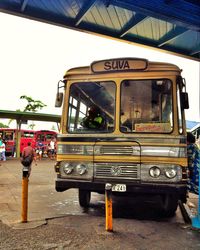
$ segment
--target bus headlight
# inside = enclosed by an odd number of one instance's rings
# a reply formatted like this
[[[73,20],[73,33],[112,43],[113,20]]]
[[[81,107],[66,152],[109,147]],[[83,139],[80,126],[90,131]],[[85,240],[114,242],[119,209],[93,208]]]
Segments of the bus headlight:
[[[150,176],[154,178],[158,178],[160,176],[161,172],[160,168],[156,167],[158,166],[154,166],[150,168],[149,171]]]
[[[63,170],[65,174],[71,174],[73,170],[73,166],[71,164],[67,163],[65,163],[63,167]]]
[[[81,175],[85,174],[87,170],[87,167],[83,164],[78,164],[76,167],[77,174],[78,173]]]
[[[170,179],[175,177],[177,175],[177,171],[173,168],[169,169],[165,169],[165,171],[164,172],[166,177]]]
[[[183,173],[182,168],[180,165],[162,164],[156,165],[158,166],[151,164],[153,165],[147,164],[142,164],[141,167],[141,181],[148,182],[173,182],[173,183],[181,181],[183,177],[182,176]]]
[[[61,161],[60,163],[60,167],[59,171],[60,175],[60,178],[68,179],[91,180],[92,180],[94,171],[93,162],[85,162],[65,161]]]

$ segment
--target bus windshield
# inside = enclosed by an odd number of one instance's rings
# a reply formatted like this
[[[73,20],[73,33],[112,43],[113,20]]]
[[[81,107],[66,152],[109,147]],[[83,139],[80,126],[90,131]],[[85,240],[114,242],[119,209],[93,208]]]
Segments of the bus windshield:
[[[141,80],[121,80],[120,95],[120,131],[123,133],[132,133],[137,132],[146,133],[167,133],[171,132],[173,128],[172,105],[172,82],[168,79],[161,79],[153,80],[149,79]],[[69,94],[68,121],[67,129],[69,133],[109,133],[114,131],[115,123],[115,114],[116,96],[116,83],[113,81],[104,81],[100,82],[79,82],[71,84]]]
[[[68,129],[67,129],[69,133],[97,133],[97,131],[101,133],[109,132],[113,132],[114,128],[115,101],[116,84],[111,81],[103,81],[101,82],[83,82],[73,83],[70,88],[70,93],[68,113]]]
[[[121,88],[121,109],[120,128],[121,132],[153,132],[157,133],[162,132],[171,132],[173,126],[172,117],[172,84],[170,80],[166,79],[161,79],[157,80],[126,80],[122,81]]]

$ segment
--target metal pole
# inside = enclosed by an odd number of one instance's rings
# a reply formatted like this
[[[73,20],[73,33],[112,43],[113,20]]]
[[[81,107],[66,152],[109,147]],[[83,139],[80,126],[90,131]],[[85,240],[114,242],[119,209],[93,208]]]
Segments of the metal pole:
[[[21,133],[21,121],[19,120],[17,120],[17,124],[16,137],[16,157],[19,158],[20,156],[20,147]]]
[[[21,221],[22,223],[26,223],[27,221],[28,203],[28,178],[29,180],[28,173],[28,169],[27,167],[23,167],[22,176],[22,204],[21,217]]]
[[[113,232],[112,217],[112,185],[108,183],[107,183],[105,187],[105,198],[106,214],[106,231]]]

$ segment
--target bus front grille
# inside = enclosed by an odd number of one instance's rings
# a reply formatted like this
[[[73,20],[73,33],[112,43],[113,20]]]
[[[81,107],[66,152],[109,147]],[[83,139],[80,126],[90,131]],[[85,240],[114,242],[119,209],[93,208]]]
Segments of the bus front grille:
[[[100,155],[139,155],[140,151],[140,148],[137,146],[121,146],[111,145],[113,146],[107,145],[102,145],[104,146],[99,146],[99,151]]]
[[[138,180],[140,176],[140,165],[134,164],[130,164],[112,163],[95,163],[94,166],[94,172],[95,178],[102,178],[121,179],[131,179]]]

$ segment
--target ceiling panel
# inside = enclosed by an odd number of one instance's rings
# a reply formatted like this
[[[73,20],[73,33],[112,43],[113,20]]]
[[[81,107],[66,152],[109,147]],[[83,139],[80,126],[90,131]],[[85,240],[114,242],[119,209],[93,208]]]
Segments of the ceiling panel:
[[[200,1],[198,0],[134,0],[45,0],[0,0],[0,11],[3,12],[52,24],[100,35],[131,43],[136,43],[164,50],[185,57],[200,61]]]

